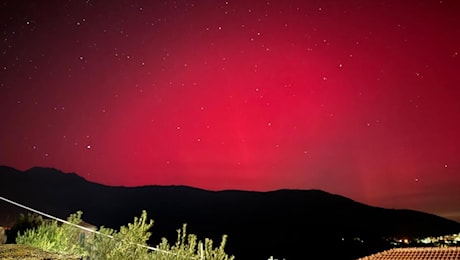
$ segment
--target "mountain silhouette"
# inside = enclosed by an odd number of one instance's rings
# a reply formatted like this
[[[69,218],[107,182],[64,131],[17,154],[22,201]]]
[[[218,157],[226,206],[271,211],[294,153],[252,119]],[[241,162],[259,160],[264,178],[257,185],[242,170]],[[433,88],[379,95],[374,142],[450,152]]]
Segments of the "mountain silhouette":
[[[183,186],[110,187],[90,182],[73,173],[64,173],[56,169],[35,167],[25,171],[21,171],[5,166],[0,166],[0,196],[62,218],[79,210],[83,210],[83,219],[91,224],[115,228],[130,222],[145,209],[155,222],[152,231],[151,244],[158,244],[161,237],[166,237],[170,242],[174,242],[177,236],[176,231],[184,223],[188,223],[188,232],[196,234],[203,239],[208,236],[218,245],[223,234],[229,235],[226,251],[240,259],[267,259],[271,256],[281,259],[354,259],[390,247],[383,237],[422,237],[456,233],[460,232],[460,223],[429,214],[410,210],[385,209],[366,205],[341,196],[318,190],[280,190],[268,192],[255,192],[231,190],[225,191],[209,191]],[[0,225],[13,223],[18,214],[26,211],[0,200]]]

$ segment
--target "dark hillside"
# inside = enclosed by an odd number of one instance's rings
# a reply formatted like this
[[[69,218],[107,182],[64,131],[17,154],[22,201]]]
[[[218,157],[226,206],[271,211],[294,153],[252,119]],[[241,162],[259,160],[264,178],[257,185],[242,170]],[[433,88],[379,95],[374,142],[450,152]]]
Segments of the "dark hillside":
[[[155,221],[153,232],[152,243],[156,244],[163,235],[174,241],[176,237],[175,230],[184,223],[188,223],[188,230],[202,238],[209,237],[218,243],[222,234],[229,234],[227,251],[241,259],[266,259],[271,256],[289,259],[304,259],[305,254],[320,256],[326,252],[329,256],[344,259],[352,259],[388,247],[381,238],[385,236],[416,236],[420,237],[460,232],[460,223],[417,211],[386,209],[368,206],[343,197],[318,190],[282,190],[267,192],[224,191],[214,192],[181,186],[151,186],[130,188],[124,187],[110,187],[88,182],[75,174],[65,174],[55,169],[35,168],[22,172],[6,167],[0,167],[0,195],[7,198],[60,217],[65,217],[78,210],[82,210],[86,221],[98,226],[118,227],[132,221],[144,208]],[[0,202],[0,225],[15,218],[20,210],[4,202]],[[364,242],[356,242],[357,237],[361,238]]]

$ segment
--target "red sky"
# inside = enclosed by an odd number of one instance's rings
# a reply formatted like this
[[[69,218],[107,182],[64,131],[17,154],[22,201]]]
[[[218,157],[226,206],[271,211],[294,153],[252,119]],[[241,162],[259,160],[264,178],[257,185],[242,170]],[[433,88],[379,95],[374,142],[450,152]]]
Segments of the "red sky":
[[[319,1],[142,1],[30,1],[0,0],[0,164],[25,169],[35,166],[55,167],[67,172],[75,172],[91,181],[111,185],[188,185],[212,190],[235,189],[268,191],[281,188],[302,189],[321,189],[376,206],[417,209],[460,220],[460,119],[460,55],[460,3],[456,1],[327,0]]]

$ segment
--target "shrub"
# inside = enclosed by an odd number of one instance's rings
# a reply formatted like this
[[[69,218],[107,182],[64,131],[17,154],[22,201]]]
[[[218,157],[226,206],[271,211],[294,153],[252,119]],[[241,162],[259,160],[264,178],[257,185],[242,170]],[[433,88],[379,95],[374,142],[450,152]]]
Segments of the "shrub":
[[[182,228],[177,230],[178,234],[176,243],[172,247],[164,237],[157,250],[150,250],[147,243],[151,235],[149,230],[153,225],[153,220],[148,220],[146,211],[143,211],[140,217],[135,217],[134,222],[120,228],[118,232],[112,229],[103,227],[99,228],[98,234],[89,234],[74,226],[80,224],[82,212],[80,211],[69,216],[68,220],[72,225],[65,224],[60,225],[55,221],[44,222],[35,229],[30,229],[19,235],[15,241],[19,244],[24,244],[34,246],[50,252],[55,252],[71,254],[82,256],[87,256],[91,259],[112,259],[116,260],[121,259],[146,260],[150,259],[161,260],[168,260],[173,259],[177,260],[194,259],[219,260],[233,260],[234,256],[229,256],[225,253],[224,248],[226,243],[227,235],[223,236],[219,247],[213,248],[213,241],[206,238],[204,242],[198,241],[196,235],[186,233],[186,225],[184,224]]]
[[[11,229],[7,231],[7,243],[14,243],[19,232],[23,232],[29,229],[34,229],[43,224],[43,219],[40,215],[33,213],[34,214],[29,213],[26,215],[22,213],[21,213],[15,223],[11,228]]]
[[[186,228],[186,224],[184,224],[182,228],[177,230],[177,234],[178,232],[176,243],[172,246],[169,245],[167,239],[163,238],[162,241],[158,247],[161,251],[154,252],[155,258],[153,259],[164,260],[174,259],[181,260],[195,259],[218,260],[232,260],[235,258],[232,256],[228,256],[224,250],[227,238],[226,234],[223,237],[220,246],[216,248],[213,248],[213,240],[206,238],[204,243],[198,240],[196,235],[192,234],[187,235]]]
[[[114,230],[102,227],[98,230],[104,235],[97,235],[93,236],[91,243],[87,246],[89,255],[95,259],[140,259],[138,260],[149,259],[149,254],[147,246],[147,242],[151,234],[148,230],[153,226],[153,220],[147,221],[147,214],[144,210],[139,218],[135,217],[134,222],[127,225],[129,226],[122,226],[119,232],[114,231]]]
[[[56,220],[45,222],[36,228],[26,230],[23,234],[19,233],[16,239],[16,244],[21,244],[34,246],[49,252],[64,253],[79,255],[86,255],[86,251],[82,239],[84,233],[75,226],[66,224],[59,226]],[[75,225],[81,224],[81,218],[82,212],[80,211],[69,216],[67,221]]]

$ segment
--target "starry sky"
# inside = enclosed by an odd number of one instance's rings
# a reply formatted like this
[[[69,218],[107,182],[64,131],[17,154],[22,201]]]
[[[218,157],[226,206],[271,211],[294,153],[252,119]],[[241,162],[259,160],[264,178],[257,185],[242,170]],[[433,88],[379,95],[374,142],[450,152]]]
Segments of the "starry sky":
[[[122,0],[66,0],[32,1],[0,0],[0,163],[23,170],[36,166],[51,167],[77,173],[88,180],[109,185],[186,185],[212,190],[234,189],[264,191],[279,189],[321,189],[376,206],[422,210],[460,221],[460,79],[460,2],[453,0],[374,0],[311,0],[307,1],[183,0],[174,1]]]

